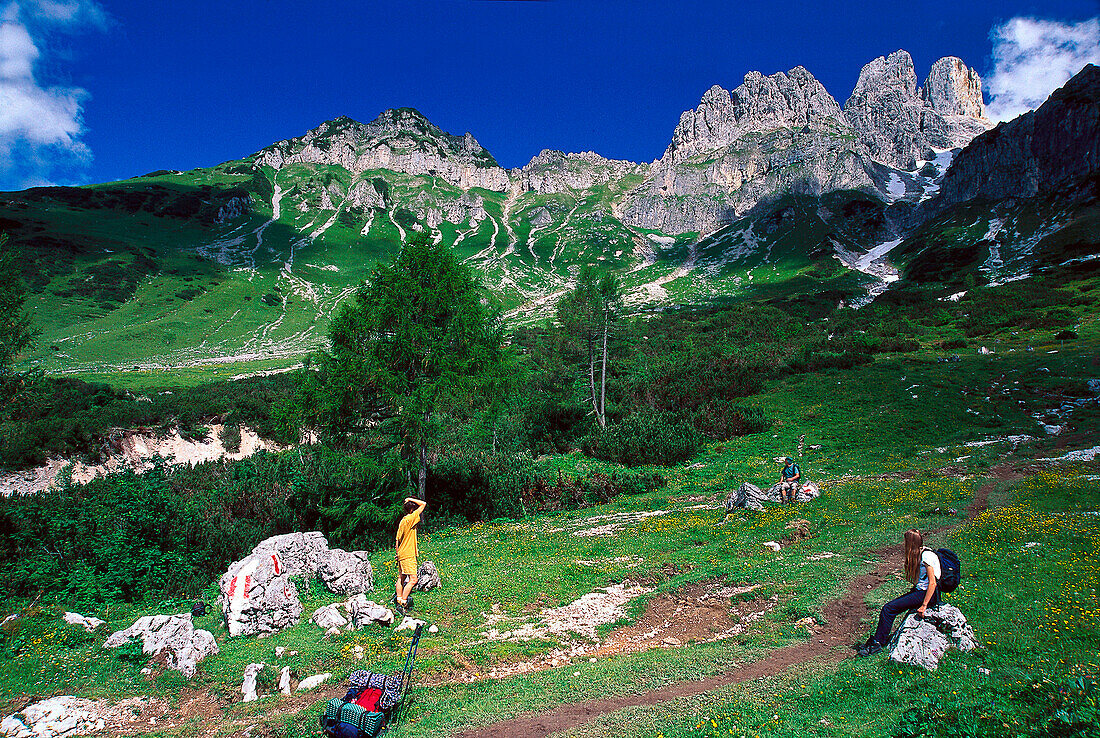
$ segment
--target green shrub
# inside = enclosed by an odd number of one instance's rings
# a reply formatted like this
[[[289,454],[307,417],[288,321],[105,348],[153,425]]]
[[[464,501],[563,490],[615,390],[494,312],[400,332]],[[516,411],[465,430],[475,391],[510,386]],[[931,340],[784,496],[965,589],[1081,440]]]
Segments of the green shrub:
[[[703,434],[688,420],[684,420],[669,412],[655,411],[639,411],[582,440],[582,450],[593,457],[630,466],[649,464],[671,465],[681,462],[697,453],[703,442]]]

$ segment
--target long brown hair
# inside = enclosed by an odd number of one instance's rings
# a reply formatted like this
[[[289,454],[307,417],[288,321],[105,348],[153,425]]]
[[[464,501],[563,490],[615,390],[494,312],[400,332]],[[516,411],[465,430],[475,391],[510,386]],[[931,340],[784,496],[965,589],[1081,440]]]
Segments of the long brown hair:
[[[910,583],[915,585],[918,580],[918,574],[920,561],[923,550],[923,538],[920,532],[916,530],[907,530],[904,535],[905,567],[905,572],[906,578]]]

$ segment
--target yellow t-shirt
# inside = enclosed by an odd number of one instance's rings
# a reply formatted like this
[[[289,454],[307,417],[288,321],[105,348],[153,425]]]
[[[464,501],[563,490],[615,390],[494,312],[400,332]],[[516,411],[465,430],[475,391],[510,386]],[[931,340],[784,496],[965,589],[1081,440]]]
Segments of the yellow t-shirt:
[[[420,512],[418,510],[404,516],[400,521],[396,536],[396,545],[397,559],[416,559],[418,555],[417,532],[416,526],[420,521]]]

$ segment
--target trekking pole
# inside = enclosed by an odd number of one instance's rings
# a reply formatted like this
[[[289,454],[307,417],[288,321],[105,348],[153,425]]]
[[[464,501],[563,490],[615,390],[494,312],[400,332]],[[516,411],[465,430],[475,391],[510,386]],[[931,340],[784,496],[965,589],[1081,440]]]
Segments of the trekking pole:
[[[888,654],[896,645],[902,631],[905,625],[912,613],[911,611],[907,612],[901,623],[895,631],[889,640],[886,649]]]
[[[393,715],[393,723],[404,712],[411,684],[411,677],[420,638],[422,633],[423,625],[421,624],[416,626],[406,659],[405,667],[403,673],[398,702]]]

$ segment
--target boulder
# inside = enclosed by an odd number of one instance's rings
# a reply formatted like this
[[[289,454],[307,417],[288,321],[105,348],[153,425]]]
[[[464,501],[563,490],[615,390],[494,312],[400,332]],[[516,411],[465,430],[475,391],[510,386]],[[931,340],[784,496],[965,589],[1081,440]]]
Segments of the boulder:
[[[815,483],[811,482],[807,482],[798,489],[796,496],[796,500],[799,502],[807,502],[820,496],[821,492],[819,486]]]
[[[318,608],[314,613],[310,620],[323,630],[327,631],[332,628],[342,628],[348,625],[349,621],[341,612],[342,607],[345,607],[340,603],[335,603]]]
[[[245,669],[243,673],[243,680],[241,689],[243,702],[255,701],[258,699],[257,690],[257,680],[258,674],[265,668],[265,663],[251,663]]]
[[[724,509],[731,513],[734,509],[741,508],[758,511],[763,509],[763,502],[769,499],[766,493],[751,483],[745,482],[736,490],[729,495],[724,503]],[[778,494],[771,500],[778,501]]]
[[[345,606],[351,618],[352,626],[356,629],[360,629],[374,623],[389,625],[394,622],[394,615],[392,611],[385,607],[367,599],[362,593],[349,599]]]
[[[297,688],[297,691],[307,691],[315,688],[326,681],[332,676],[331,673],[324,673],[309,677],[300,681]]]
[[[968,653],[977,646],[974,632],[959,609],[949,604],[942,603],[937,607],[927,609],[923,619],[917,619],[914,614],[906,617],[889,652],[889,658],[895,662],[919,665],[929,670],[935,670],[942,656],[952,647]]]
[[[417,571],[417,582],[414,588],[418,591],[426,591],[441,586],[441,580],[437,569],[432,561],[425,561],[419,567]]]
[[[331,592],[342,595],[353,595],[374,590],[373,572],[368,553],[361,551],[348,552],[342,549],[332,549],[325,554],[318,567],[316,574]]]
[[[410,616],[405,616],[401,623],[394,629],[395,631],[408,630],[414,630],[418,626],[422,626],[427,625],[426,621],[414,618]]]
[[[97,628],[105,623],[105,621],[91,616],[83,616],[77,613],[69,612],[65,612],[63,617],[66,623],[81,626],[88,632],[94,632]]]
[[[34,703],[24,708],[19,712],[3,718],[0,722],[0,733],[10,738],[54,738],[58,736],[84,735],[102,731],[107,727],[105,720],[98,710],[97,702],[69,696],[59,696]]]
[[[276,548],[269,548],[264,553],[251,555],[233,564],[220,580],[220,603],[230,636],[265,634],[273,633],[298,623],[303,609],[295,585],[289,580],[289,573],[278,554],[272,552]],[[256,548],[258,552],[266,543],[279,539],[288,539],[292,536],[313,534],[290,534],[269,539]],[[303,555],[300,549],[294,554],[299,567],[303,566]],[[323,542],[323,536],[316,534]]]
[[[104,642],[104,648],[118,648],[136,637],[143,643],[143,653],[152,656],[168,650],[166,664],[168,668],[179,671],[189,678],[194,676],[198,662],[209,655],[218,653],[219,649],[213,635],[208,631],[194,628],[190,614],[143,616],[128,628],[114,633]]]
[[[290,677],[290,666],[285,666],[281,668],[278,684],[281,693],[287,695],[291,694]]]
[[[276,555],[285,574],[292,576],[303,576],[308,579],[316,576],[321,565],[329,553],[328,542],[324,535],[316,530],[311,532],[298,532],[271,537],[258,544],[252,551],[252,556]]]

